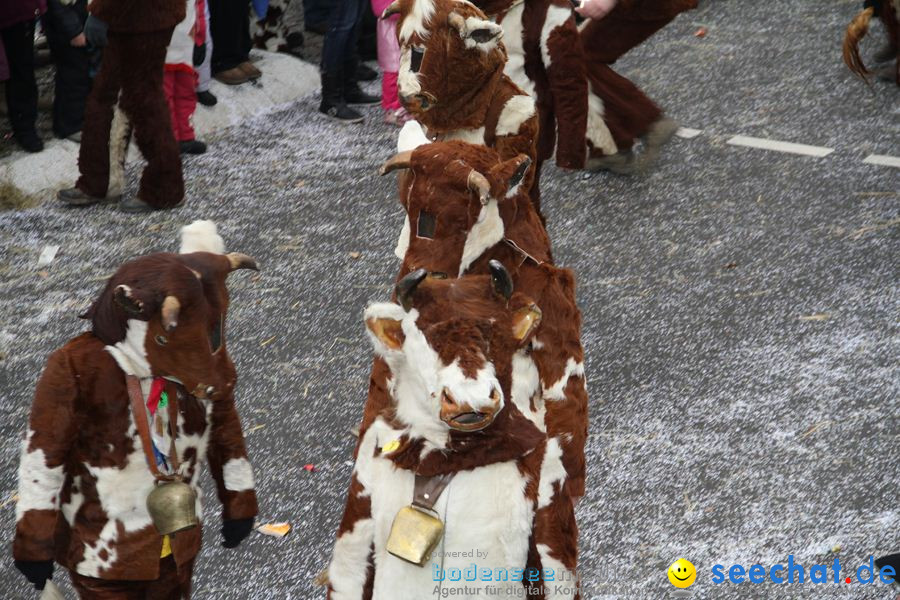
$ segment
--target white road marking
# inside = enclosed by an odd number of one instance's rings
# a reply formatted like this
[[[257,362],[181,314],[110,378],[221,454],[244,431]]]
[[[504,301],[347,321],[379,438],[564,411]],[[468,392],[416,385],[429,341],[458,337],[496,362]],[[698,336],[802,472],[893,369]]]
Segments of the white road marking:
[[[738,135],[733,137],[726,142],[727,144],[796,154],[817,157],[823,157],[832,153],[835,149],[816,146],[751,137]]]
[[[703,130],[681,127],[675,132],[677,136],[684,139],[691,139],[699,135]]]
[[[863,161],[863,163],[884,166],[895,167],[900,168],[900,157],[895,157],[887,155],[879,155],[873,154],[866,157]]]

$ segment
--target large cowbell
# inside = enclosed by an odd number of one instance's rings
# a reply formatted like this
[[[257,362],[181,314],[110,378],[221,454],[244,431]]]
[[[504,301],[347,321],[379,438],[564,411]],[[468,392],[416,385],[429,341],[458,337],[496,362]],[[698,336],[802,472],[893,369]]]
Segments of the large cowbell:
[[[199,523],[196,513],[196,505],[197,495],[191,486],[178,479],[160,482],[150,493],[147,499],[147,508],[153,523],[160,535],[170,535],[196,527]]]

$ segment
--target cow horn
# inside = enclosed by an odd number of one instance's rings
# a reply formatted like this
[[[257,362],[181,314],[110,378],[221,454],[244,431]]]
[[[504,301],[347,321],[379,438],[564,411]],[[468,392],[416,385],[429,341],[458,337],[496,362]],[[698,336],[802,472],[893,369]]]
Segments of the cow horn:
[[[385,175],[396,170],[405,169],[409,169],[411,166],[411,161],[412,151],[407,151],[396,154],[392,157],[381,166],[379,170],[379,175]]]
[[[400,0],[396,0],[383,10],[380,18],[384,20],[393,15],[401,13]]]
[[[459,14],[455,12],[451,12],[448,16],[448,24],[458,31],[461,36],[465,36],[467,29],[464,17]]]
[[[163,301],[161,310],[163,327],[168,332],[172,331],[177,326],[180,309],[180,301],[174,296],[168,294]]]
[[[246,254],[238,253],[228,253],[226,256],[231,266],[231,271],[242,269],[251,269],[257,271],[259,270],[256,260]]]
[[[411,307],[412,294],[420,283],[426,278],[428,273],[426,269],[422,268],[408,274],[399,281],[396,285],[396,289],[397,297],[405,311],[409,311]]]
[[[469,173],[467,181],[467,186],[470,191],[478,193],[481,204],[486,205],[490,198],[490,184],[485,176],[479,172],[473,169]]]
[[[503,296],[508,301],[511,297],[514,288],[512,280],[509,273],[502,263],[496,260],[489,260],[489,268],[491,275],[491,284],[493,292]]]

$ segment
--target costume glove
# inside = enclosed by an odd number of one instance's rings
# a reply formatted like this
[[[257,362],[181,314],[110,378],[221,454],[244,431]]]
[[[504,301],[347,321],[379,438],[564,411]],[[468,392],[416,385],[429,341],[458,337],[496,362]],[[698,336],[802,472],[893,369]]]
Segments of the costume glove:
[[[199,45],[195,45],[193,51],[193,65],[196,67],[202,65],[205,59],[207,50],[205,41],[204,43]]]
[[[228,548],[236,548],[249,534],[253,530],[254,518],[245,519],[225,520],[222,527],[221,532],[224,538],[223,547]]]
[[[103,21],[90,14],[85,23],[83,31],[88,42],[95,48],[103,48],[108,44],[107,35],[108,25]]]
[[[33,584],[36,590],[43,590],[45,586],[46,581],[52,577],[53,567],[53,561],[49,560],[45,561],[23,561],[15,560],[14,565],[26,578],[29,582]]]

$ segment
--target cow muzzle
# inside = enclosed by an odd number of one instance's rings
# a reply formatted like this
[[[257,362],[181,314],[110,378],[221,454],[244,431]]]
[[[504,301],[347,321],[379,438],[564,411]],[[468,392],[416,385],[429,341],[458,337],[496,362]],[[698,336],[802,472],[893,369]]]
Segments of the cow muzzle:
[[[401,103],[411,112],[426,112],[432,108],[437,102],[436,98],[430,93],[425,92],[412,95],[408,95],[400,94]]]
[[[466,432],[482,430],[491,424],[501,408],[501,395],[498,388],[494,388],[491,393],[489,403],[475,409],[468,403],[456,401],[446,388],[442,391],[441,398],[440,419],[452,429]]]

